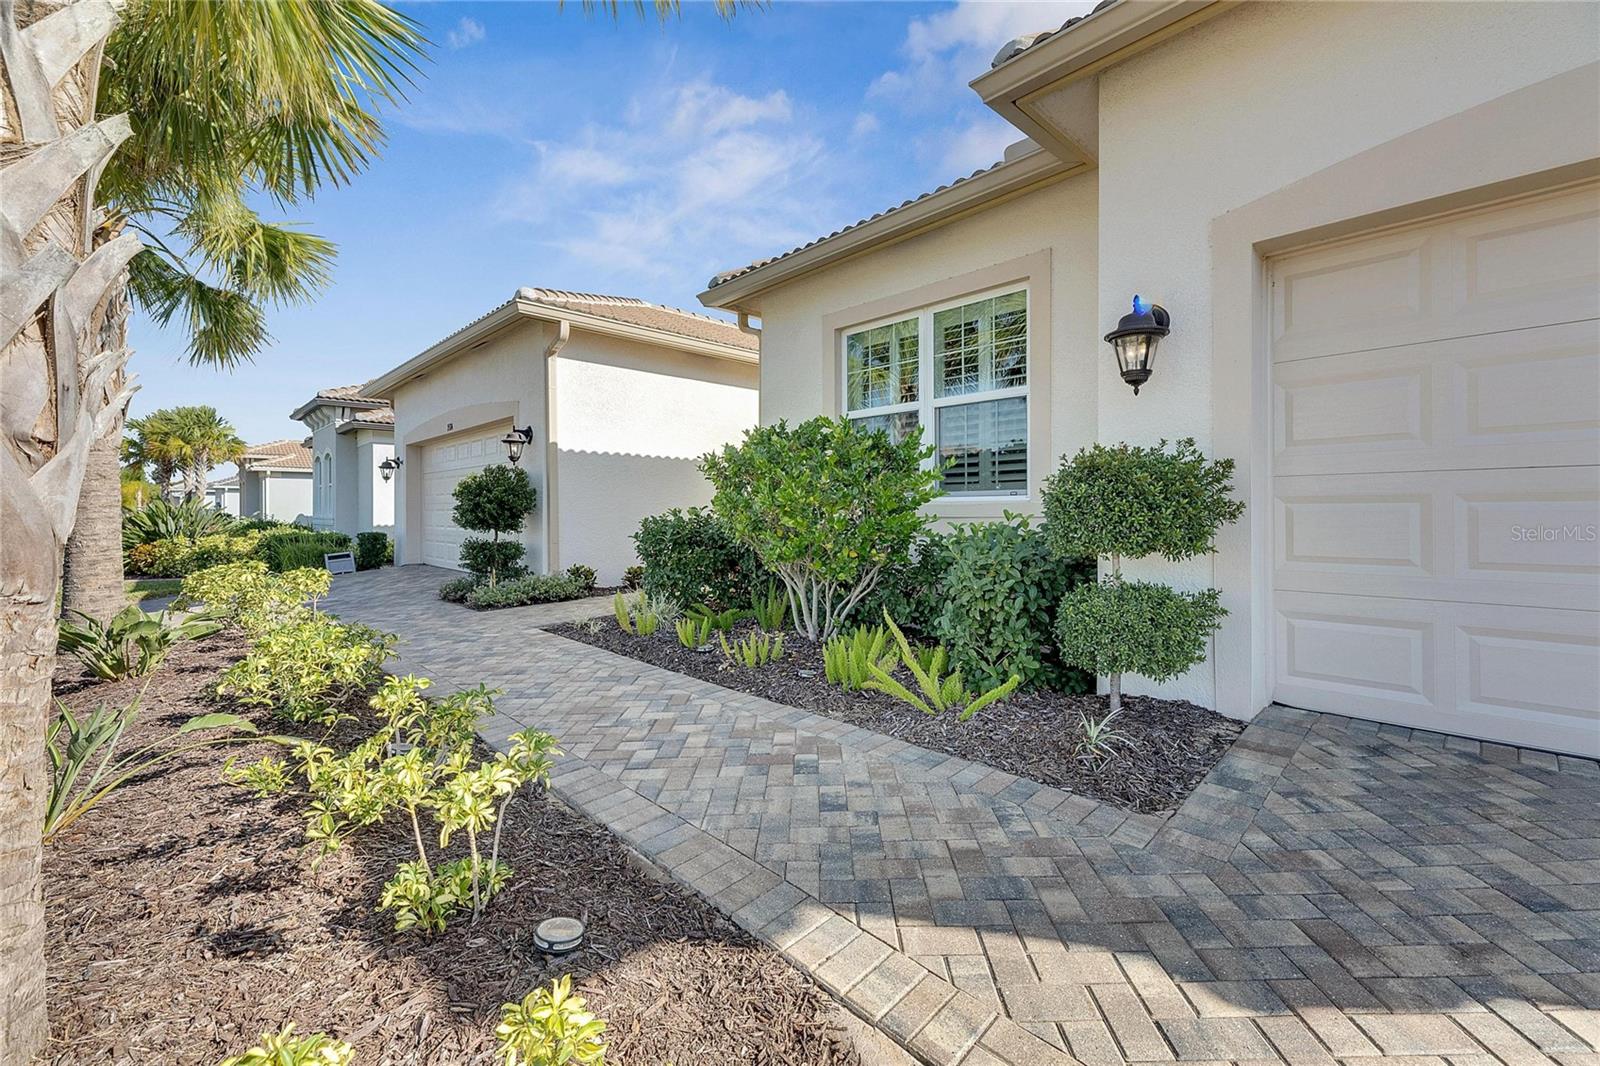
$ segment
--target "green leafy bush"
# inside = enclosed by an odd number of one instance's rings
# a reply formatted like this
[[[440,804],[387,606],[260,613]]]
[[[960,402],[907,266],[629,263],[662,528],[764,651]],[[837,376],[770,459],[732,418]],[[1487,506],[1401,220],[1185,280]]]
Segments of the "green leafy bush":
[[[439,587],[438,594],[441,600],[454,603],[465,603],[468,597],[480,584],[479,579],[471,575],[446,581]]]
[[[761,569],[752,551],[737,540],[729,529],[712,512],[692,506],[686,510],[675,509],[644,519],[633,537],[639,557],[643,562],[642,587],[652,595],[665,597],[679,603],[708,603],[720,609],[748,603]]]
[[[795,627],[808,638],[820,642],[832,637],[858,604],[877,585],[885,570],[906,562],[914,541],[928,523],[920,508],[939,495],[939,473],[921,465],[933,453],[914,436],[896,444],[883,432],[865,432],[848,420],[817,417],[791,429],[785,422],[749,430],[741,443],[703,457],[702,467],[715,488],[713,508],[735,538],[753,549],[764,567],[784,582]]]
[[[500,608],[570,600],[583,597],[588,592],[576,580],[567,574],[553,575],[530,574],[503,580],[497,585],[479,584],[467,593],[464,601],[468,606],[480,609]]]
[[[263,633],[282,623],[298,619],[307,613],[306,604],[314,611],[317,601],[326,596],[331,588],[331,574],[321,567],[299,569],[280,574],[270,573],[263,562],[252,560],[204,569],[185,577],[181,587],[179,605],[205,604],[207,616],[221,620],[235,622],[249,633]]]
[[[256,557],[265,562],[271,571],[280,572],[309,567],[324,567],[324,554],[351,550],[351,537],[341,532],[325,531],[312,533],[275,533],[262,536],[256,549]]]
[[[462,566],[480,582],[492,585],[497,581],[518,577],[523,573],[521,561],[525,553],[525,546],[517,541],[470,537],[463,540],[460,555]]]
[[[886,567],[876,587],[858,603],[853,616],[871,625],[887,611],[903,628],[926,634],[932,634],[943,607],[940,590],[949,562],[946,533],[927,531],[915,539],[905,559]]]
[[[270,534],[287,533],[313,532],[310,526],[284,522],[280,520],[266,517],[257,517],[239,520],[234,528],[238,532],[261,532]]]
[[[1099,582],[1082,584],[1068,593],[1062,603],[1055,632],[1065,658],[1103,676],[1137,673],[1160,683],[1178,676],[1205,658],[1207,640],[1226,612],[1219,606],[1217,589],[1184,594],[1163,584],[1109,578]]]
[[[307,611],[257,634],[248,654],[221,674],[217,691],[248,705],[268,707],[297,722],[314,721],[330,724],[342,717],[340,706],[345,700],[375,683],[396,639],[360,624],[341,624],[322,614]]]
[[[1232,460],[1207,461],[1190,438],[1171,445],[1162,440],[1155,448],[1096,445],[1079,452],[1046,481],[1043,498],[1046,540],[1065,558],[1106,557],[1110,571],[1107,581],[1077,586],[1062,601],[1056,630],[1064,661],[1108,677],[1110,715],[1121,710],[1122,673],[1134,672],[1162,682],[1205,660],[1207,638],[1225,614],[1215,589],[1187,595],[1157,584],[1121,581],[1121,559],[1157,554],[1176,561],[1212,551],[1217,530],[1242,515],[1244,503],[1231,499]]]
[[[516,550],[501,547],[501,534],[518,534],[537,503],[537,493],[522,469],[506,465],[492,465],[460,479],[453,491],[455,503],[451,519],[460,529],[491,534],[487,541],[482,538],[469,538],[463,545],[461,564],[471,572],[485,577],[491,586],[496,584],[501,573],[518,563],[523,553],[521,542],[510,542]],[[481,545],[486,543],[494,547],[473,547],[469,559],[469,545]]]
[[[372,570],[391,564],[393,560],[393,542],[385,532],[367,531],[356,535],[355,559],[358,570]]]
[[[891,616],[885,615],[885,622],[895,641],[902,665],[916,683],[918,692],[914,692],[893,675],[879,662],[868,662],[870,677],[863,687],[886,693],[932,716],[955,710],[959,721],[965,722],[982,709],[1010,695],[1021,683],[1020,677],[1013,674],[1004,682],[977,695],[970,692],[959,668],[946,675],[947,653],[943,646],[936,646],[929,655],[921,655],[908,641]]]
[[[1109,446],[1097,444],[1079,452],[1046,481],[1042,498],[1047,540],[1061,557],[1074,559],[1110,556],[1115,571],[1118,559],[1159,555],[1177,561],[1212,551],[1217,529],[1240,518],[1245,504],[1230,498],[1233,460],[1208,461],[1190,438],[1169,445],[1165,440],[1152,449],[1124,444]]]
[[[224,1059],[220,1066],[350,1066],[355,1052],[349,1043],[336,1040],[322,1033],[309,1034],[303,1037],[295,1037],[293,1023],[287,1023],[279,1033],[262,1034],[259,1042],[242,1054]]]
[[[993,687],[1018,674],[1024,687],[1039,685],[1075,692],[1093,692],[1093,678],[1064,664],[1054,642],[1053,623],[1058,606],[1068,590],[1085,580],[1094,580],[1094,560],[1065,560],[1052,552],[1043,534],[1031,527],[1027,518],[1007,513],[1005,521],[959,525],[941,543],[948,564],[936,591],[943,604],[933,631],[948,650],[951,664],[981,688]]]
[[[569,566],[566,571],[566,575],[576,582],[585,594],[591,593],[595,588],[598,578],[597,570],[582,563]]]
[[[136,545],[124,553],[125,567],[129,573],[153,577],[183,577],[196,571],[253,557],[258,548],[258,536],[254,534],[232,535],[226,533],[202,536],[198,540],[164,539]]]
[[[571,993],[571,976],[563,975],[547,988],[537,989],[518,1003],[507,1003],[502,1006],[502,1020],[494,1032],[499,1042],[498,1054],[504,1066],[603,1066],[605,1045],[601,1038],[608,1024],[587,1011],[585,998]]]
[[[206,617],[169,617],[167,612],[151,613],[131,604],[104,623],[82,612],[72,611],[81,621],[76,623],[63,620],[59,625],[59,650],[75,657],[97,678],[111,680],[148,675],[159,665],[177,642],[211,635],[222,628],[223,623]]]
[[[139,510],[124,510],[122,517],[122,540],[124,549],[160,540],[194,541],[204,536],[234,531],[246,532],[233,517],[198,500],[188,500],[177,503],[171,503],[158,497]]]
[[[640,565],[633,565],[626,568],[624,572],[623,583],[625,587],[631,590],[642,589],[644,579],[644,567]]]

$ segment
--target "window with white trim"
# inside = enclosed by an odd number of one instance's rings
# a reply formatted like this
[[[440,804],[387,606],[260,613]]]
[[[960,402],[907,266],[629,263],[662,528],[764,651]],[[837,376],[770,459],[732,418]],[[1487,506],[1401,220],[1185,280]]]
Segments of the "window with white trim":
[[[1028,487],[1028,290],[1011,289],[932,306],[845,331],[842,352],[845,386],[844,415],[865,428],[886,430],[896,442],[917,431],[936,448],[933,462],[946,465],[941,487],[951,496],[1024,496]]]

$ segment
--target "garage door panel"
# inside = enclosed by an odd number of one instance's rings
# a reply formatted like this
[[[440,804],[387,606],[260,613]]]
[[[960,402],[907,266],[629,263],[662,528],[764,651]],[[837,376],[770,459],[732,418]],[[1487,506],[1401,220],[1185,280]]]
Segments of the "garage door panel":
[[[506,431],[506,425],[477,428],[467,433],[426,445],[421,452],[423,468],[423,563],[451,569],[460,569],[460,549],[468,534],[453,523],[454,489],[463,477],[501,460],[500,438]]]
[[[1590,186],[1488,211],[1465,215],[1426,227],[1325,246],[1281,261],[1273,272],[1272,359],[1276,363],[1600,317],[1600,198]]]
[[[1284,475],[1539,465],[1592,464],[1600,450],[1600,322],[1571,323],[1301,361],[1274,368],[1272,426],[1274,472]]]
[[[1273,338],[1271,394],[1274,696],[1292,705],[1555,750],[1600,754],[1600,194],[1592,185],[1294,254],[1272,264]]]
[[[1462,734],[1600,756],[1600,627],[1593,612],[1535,609],[1337,595],[1279,592],[1275,604],[1277,699],[1286,703],[1441,732]]]
[[[1275,587],[1281,590],[1400,597],[1588,610],[1600,605],[1600,468],[1575,467],[1507,470],[1284,477],[1274,479]]]

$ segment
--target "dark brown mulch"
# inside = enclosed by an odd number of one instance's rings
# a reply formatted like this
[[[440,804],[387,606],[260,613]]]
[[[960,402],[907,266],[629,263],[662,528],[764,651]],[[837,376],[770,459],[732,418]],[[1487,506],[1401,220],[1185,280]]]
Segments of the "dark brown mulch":
[[[660,1062],[859,1066],[831,1000],[783,960],[696,898],[641,871],[614,835],[551,799],[528,797],[512,806],[502,847],[515,873],[478,926],[461,922],[433,940],[393,932],[391,918],[374,910],[381,885],[414,851],[401,825],[373,826],[312,873],[301,852],[304,797],[259,799],[219,781],[225,748],[196,753],[124,788],[48,848],[45,868],[52,1062],[215,1063],[291,1019],[299,1032],[327,1031],[355,1044],[359,1061],[429,1064],[489,1063],[501,1005],[566,972],[609,1026],[607,1063],[659,1066]],[[216,706],[207,694],[218,671],[239,654],[230,638],[181,647],[153,679],[140,720],[122,742],[127,751]],[[590,931],[584,949],[560,960],[542,956],[531,944],[537,922],[557,913],[583,917]],[[75,707],[129,699],[136,683],[96,684],[68,675],[56,689]],[[250,759],[271,749],[251,744],[230,749]]]
[[[1079,757],[1080,715],[1098,719],[1107,712],[1106,697],[1036,690],[987,707],[964,723],[952,715],[932,717],[881,692],[849,692],[826,682],[820,645],[786,632],[784,658],[759,669],[728,665],[720,649],[704,653],[682,647],[671,627],[664,625],[649,637],[629,636],[607,617],[593,633],[585,624],[563,623],[548,627],[551,632],[675,671],[893,736],[918,746],[980,762],[1038,782],[1102,800],[1135,812],[1152,813],[1175,809],[1230,747],[1243,725],[1192,703],[1126,695],[1116,728],[1129,742],[1111,762],[1091,765]],[[752,626],[747,621],[735,628],[740,634]]]

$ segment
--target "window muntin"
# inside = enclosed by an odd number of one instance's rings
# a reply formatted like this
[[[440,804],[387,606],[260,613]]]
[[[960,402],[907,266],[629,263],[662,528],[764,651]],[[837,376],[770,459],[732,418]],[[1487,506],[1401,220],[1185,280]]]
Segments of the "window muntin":
[[[1024,496],[1028,490],[1028,289],[1020,288],[983,294],[847,332],[844,337],[845,415],[868,429],[886,430],[896,442],[924,427],[936,450],[930,464],[952,461],[941,482],[945,493],[955,497]]]

